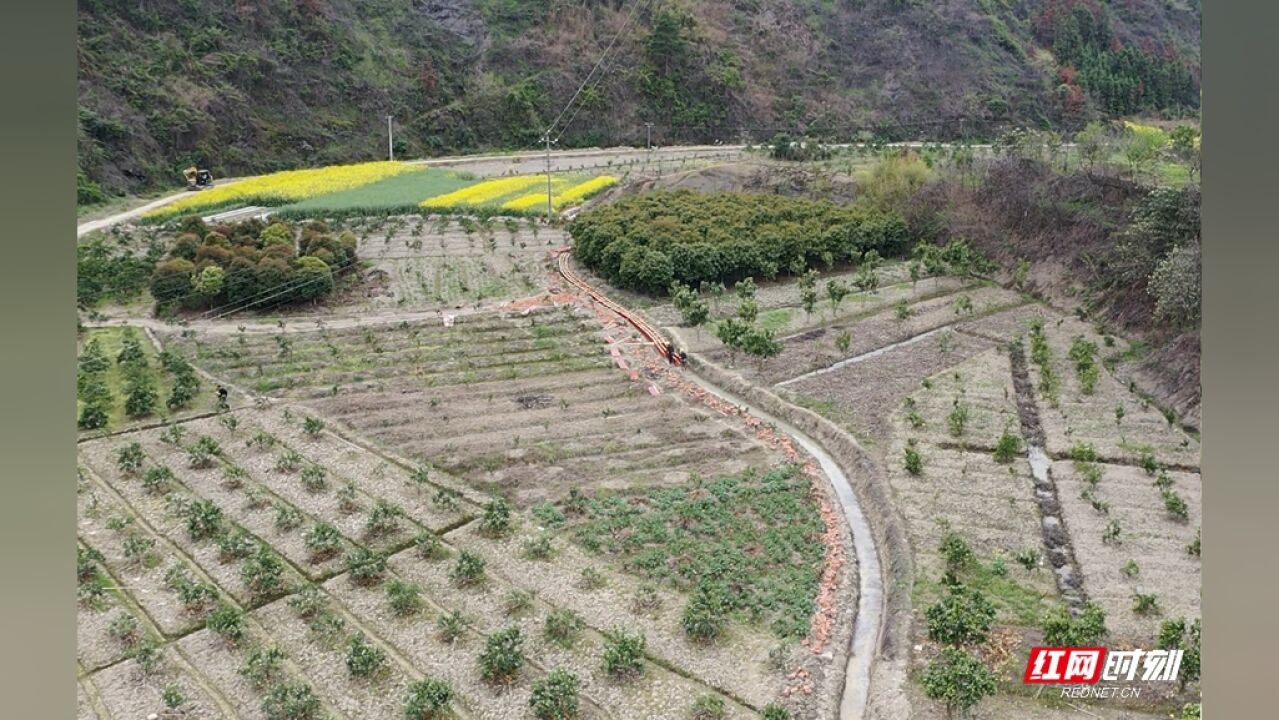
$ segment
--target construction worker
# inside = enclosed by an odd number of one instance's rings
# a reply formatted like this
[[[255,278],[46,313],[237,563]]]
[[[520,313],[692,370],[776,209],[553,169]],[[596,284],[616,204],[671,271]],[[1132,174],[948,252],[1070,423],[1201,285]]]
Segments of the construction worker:
[[[686,365],[688,357],[686,350],[681,349],[678,354],[679,358],[679,365]]]
[[[229,410],[228,397],[229,393],[226,387],[222,385],[218,385],[217,389],[218,405],[218,410]]]
[[[666,344],[666,358],[669,364],[676,365],[676,358],[675,353],[674,346],[670,344]]]

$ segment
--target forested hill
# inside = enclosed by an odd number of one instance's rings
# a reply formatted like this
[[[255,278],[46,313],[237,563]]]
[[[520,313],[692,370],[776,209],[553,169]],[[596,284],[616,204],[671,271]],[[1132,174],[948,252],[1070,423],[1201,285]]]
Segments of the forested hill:
[[[1196,113],[1199,100],[1199,0],[358,0],[79,0],[80,199],[91,202],[99,191],[116,192],[173,183],[177,172],[191,163],[210,166],[218,176],[381,156],[385,151],[385,115],[396,116],[400,150],[411,157],[477,149],[516,149],[530,145],[568,99],[612,38],[632,15],[597,83],[587,85],[562,145],[641,144],[648,121],[658,143],[763,140],[780,131],[846,137],[861,129],[887,138],[986,133],[1000,121],[1069,127],[1096,115]]]

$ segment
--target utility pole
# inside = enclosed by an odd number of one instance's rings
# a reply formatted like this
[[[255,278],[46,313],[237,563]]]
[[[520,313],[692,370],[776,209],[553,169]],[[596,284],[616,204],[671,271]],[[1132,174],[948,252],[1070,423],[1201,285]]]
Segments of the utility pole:
[[[392,115],[388,115],[386,116],[388,132],[388,150],[389,160],[394,161],[394,155],[392,131]]]
[[[547,222],[549,223],[551,219],[553,210],[553,205],[551,175],[551,166],[550,151],[551,145],[550,130],[548,129],[544,135],[545,145],[545,169],[547,181]]]

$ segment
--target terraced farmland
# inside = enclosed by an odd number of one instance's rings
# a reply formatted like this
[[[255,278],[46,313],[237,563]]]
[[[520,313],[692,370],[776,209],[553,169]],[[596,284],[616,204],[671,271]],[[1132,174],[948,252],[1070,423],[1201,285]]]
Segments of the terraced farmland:
[[[449,217],[414,218],[398,217],[386,221],[354,223],[353,230],[360,236],[358,252],[370,264],[360,293],[343,304],[344,311],[397,309],[404,310],[465,307],[528,296],[541,291],[549,268],[547,250],[562,242],[562,232],[522,220],[453,222]]]
[[[831,706],[842,680],[798,642],[808,636],[821,582],[842,594],[836,616],[822,615],[846,632],[854,595],[850,564],[823,575],[831,530],[814,497],[814,476],[752,429],[664,381],[631,331],[574,303],[458,313],[450,319],[336,328],[293,327],[208,333],[195,329],[163,336],[168,347],[220,380],[277,402],[81,443],[80,533],[86,590],[80,613],[84,703],[110,714],[161,711],[168,686],[181,688],[184,706],[225,717],[275,717],[272,702],[310,704],[333,717],[378,718],[401,715],[415,685],[428,677],[448,683],[456,717],[526,717],[539,681],[562,669],[579,679],[580,718],[685,718],[696,701],[722,706],[728,718],[758,717],[765,706],[792,695],[792,708]],[[520,637],[522,667],[495,687],[478,660],[499,637]],[[712,591],[728,604],[710,615],[714,634],[691,636],[687,616]],[[623,550],[599,542],[620,532],[614,507],[650,507],[626,521],[645,532]],[[618,671],[604,661],[640,637],[636,671]],[[683,557],[701,535],[726,543],[710,556]],[[667,561],[674,572],[656,572],[650,560],[669,541],[674,554]],[[355,651],[376,667],[367,678],[351,668]],[[112,632],[127,614],[139,628],[123,640]],[[151,687],[149,694],[125,698],[124,687]]]
[[[1048,618],[1095,603],[1104,615],[1104,641],[1153,648],[1164,622],[1179,619],[1191,624],[1200,614],[1199,516],[1201,505],[1198,439],[1113,374],[1112,365],[1137,351],[1130,343],[1013,290],[970,278],[947,276],[910,278],[903,263],[880,267],[878,289],[856,291],[857,274],[839,270],[818,278],[816,302],[806,309],[802,289],[794,280],[760,284],[749,309],[759,326],[775,331],[780,352],[762,362],[731,351],[716,337],[715,326],[750,304],[732,291],[700,294],[711,312],[705,327],[691,328],[671,302],[635,299],[717,378],[738,378],[832,421],[837,428],[820,432],[844,453],[840,460],[869,474],[869,485],[882,481],[892,497],[879,522],[900,522],[912,572],[900,579],[913,615],[902,628],[910,639],[908,672],[922,673],[939,651],[924,613],[950,596],[955,582],[982,594],[994,607],[994,629],[979,649],[1002,683],[1019,684],[1027,648],[1044,636]],[[1152,702],[1180,703],[1193,696],[1154,686]],[[851,291],[837,303],[824,292],[827,280],[845,284]],[[917,712],[931,704],[918,692],[910,702]],[[1011,699],[1001,713],[1031,713]],[[797,410],[788,412],[802,428],[814,426]]]
[[[158,354],[148,334],[136,328],[99,328],[85,333],[79,345],[77,418],[81,432],[95,434],[211,411],[216,403],[215,389],[190,366],[171,356]]]
[[[678,623],[685,592],[673,586],[649,588],[638,578],[563,537],[537,529],[542,517],[517,513],[509,528],[493,534],[474,520],[490,513],[493,501],[447,471],[433,466],[428,473],[349,442],[300,406],[240,411],[80,444],[80,519],[82,595],[79,647],[84,689],[114,716],[162,708],[164,688],[180,688],[186,706],[222,716],[266,717],[262,702],[292,678],[335,717],[387,717],[399,712],[411,683],[427,675],[450,682],[461,717],[502,718],[523,715],[533,683],[551,668],[568,668],[583,679],[582,717],[628,717],[631,709],[648,717],[683,717],[698,696],[721,696],[731,717],[750,717],[775,694],[782,676],[764,661],[777,642],[769,630],[742,619],[717,643],[692,645]],[[487,638],[509,627],[519,628],[526,666],[506,692],[491,691],[474,660]],[[640,677],[625,682],[614,679],[600,664],[615,628],[647,636]],[[382,659],[373,680],[350,675],[344,665],[350,647],[363,641]],[[571,640],[545,635],[548,616],[569,612]],[[478,582],[462,582],[457,569],[465,556],[480,559]],[[422,599],[406,606],[391,604],[393,579]],[[274,651],[269,676],[236,673]],[[550,540],[546,554],[528,552],[530,543]],[[120,634],[120,617],[133,617],[137,628]],[[637,596],[646,598],[644,610],[628,610]],[[156,692],[130,695],[136,682]],[[798,498],[809,494],[804,480]]]
[[[769,455],[741,432],[671,392],[652,393],[620,350],[628,338],[620,331],[607,343],[596,318],[585,311],[565,307],[502,315],[490,313],[457,316],[451,328],[439,323],[404,324],[379,332],[352,330],[310,332],[234,338],[177,339],[173,345],[215,374],[267,394],[302,400],[346,429],[416,462],[430,462],[466,480],[472,487],[506,493],[521,505],[562,496],[569,486],[622,488],[642,484],[682,482],[695,473],[705,476],[767,464]]]

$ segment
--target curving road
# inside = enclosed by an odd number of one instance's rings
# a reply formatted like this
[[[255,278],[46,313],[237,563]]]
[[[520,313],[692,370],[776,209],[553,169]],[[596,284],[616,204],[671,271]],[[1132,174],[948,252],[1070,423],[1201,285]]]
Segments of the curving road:
[[[549,154],[552,172],[591,167],[610,167],[616,164],[641,161],[657,163],[691,159],[718,159],[741,156],[748,146],[740,144],[657,147],[650,149],[625,147],[566,150],[554,150]],[[466,155],[405,161],[410,164],[428,166],[451,167],[470,171],[481,177],[515,174],[545,172],[547,153],[538,151],[502,154]],[[77,224],[77,237],[127,221],[188,195],[186,190],[147,203],[139,207],[103,218]],[[886,143],[884,147],[922,148],[929,145],[948,146],[950,143],[928,143],[917,141]],[[836,143],[827,146],[834,148],[867,147],[865,143]],[[219,186],[230,184],[241,178],[217,180]],[[989,149],[990,145],[972,145],[977,149]]]
[[[744,145],[706,145],[657,148],[650,150],[635,148],[617,148],[551,151],[550,155],[552,172],[591,167],[609,167],[616,164],[640,161],[657,163],[691,159],[720,158],[738,155],[745,149]],[[522,152],[506,154],[471,155],[405,161],[407,164],[438,167],[450,167],[472,172],[481,177],[544,172],[546,165],[546,152]],[[149,202],[141,206],[106,217],[77,224],[77,237],[140,217],[144,213],[190,195],[185,190]],[[246,178],[218,179],[217,186],[225,186]]]

